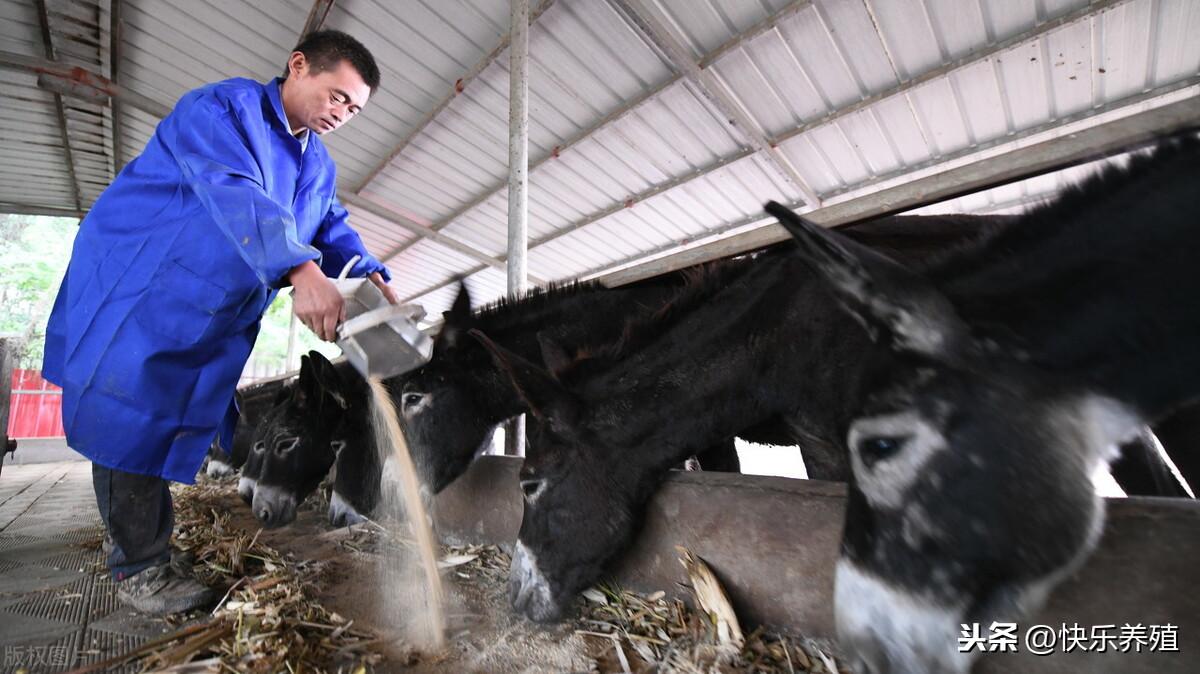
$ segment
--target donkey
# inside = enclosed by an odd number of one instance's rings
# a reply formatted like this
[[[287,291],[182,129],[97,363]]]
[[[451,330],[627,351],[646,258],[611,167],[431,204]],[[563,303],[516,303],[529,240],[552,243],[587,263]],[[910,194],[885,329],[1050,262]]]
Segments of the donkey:
[[[1090,477],[1112,457],[1112,448],[1139,428],[1200,397],[1200,313],[1187,309],[1200,291],[1194,256],[1200,248],[1200,142],[1189,138],[1164,142],[1151,154],[1134,156],[1126,168],[1108,168],[987,239],[917,274],[771,203],[767,209],[792,231],[803,253],[868,339],[867,366],[858,370],[842,429],[853,467],[842,548],[836,574],[836,621],[841,644],[857,655],[860,672],[968,672],[973,657],[956,649],[960,623],[1016,622],[1040,608],[1051,589],[1085,560],[1098,539],[1104,520],[1103,501],[1095,495]]]
[[[335,436],[341,429],[348,405],[340,392],[345,389],[344,378],[329,361],[317,352],[301,356],[301,368],[295,386],[281,393],[276,405],[271,408],[254,430],[252,448],[246,466],[258,468],[251,501],[252,512],[268,529],[282,526],[294,520],[296,508],[319,484],[329,471],[343,443]]]
[[[256,430],[249,462],[257,466],[259,487],[252,494],[254,515],[265,525],[272,528],[283,526],[293,521],[297,507],[313,492],[332,467],[334,471],[333,489],[330,496],[329,519],[332,526],[343,526],[362,521],[373,513],[379,501],[379,486],[385,463],[378,457],[371,431],[369,390],[365,379],[347,362],[332,363],[317,351],[303,355],[299,379],[293,390],[279,400]]]
[[[528,411],[493,364],[485,350],[464,335],[475,329],[527,360],[540,361],[545,353],[544,342],[558,345],[549,357],[563,359],[568,352],[583,353],[619,341],[631,325],[670,307],[689,280],[709,272],[719,277],[701,287],[712,290],[726,286],[746,271],[753,257],[769,252],[760,251],[740,260],[726,260],[707,269],[696,268],[610,290],[592,283],[555,288],[518,302],[504,301],[472,313],[468,293],[462,288],[437,337],[432,362],[400,378],[402,420],[413,454],[425,482],[436,493],[460,475],[488,443],[496,427],[508,418]],[[885,218],[848,227],[851,236],[907,261],[915,261],[979,233],[981,229],[1004,221],[1006,216],[921,216]],[[802,451],[811,475],[844,480],[845,466],[839,451],[808,436]],[[732,434],[695,450],[701,469],[736,472],[740,470]],[[765,419],[751,427],[735,429],[737,437],[775,445],[795,445],[798,439],[777,419]]]
[[[814,444],[836,447],[846,471],[813,477],[845,480],[849,475],[849,457],[842,442],[845,421],[863,386],[873,343],[856,321],[839,310],[840,299],[822,278],[789,248],[764,253],[735,283],[692,294],[696,301],[669,324],[652,315],[615,349],[551,370],[508,350],[479,331],[471,333],[488,351],[531,413],[530,442],[520,479],[526,505],[510,572],[510,601],[516,611],[538,621],[556,620],[574,593],[591,583],[630,542],[640,523],[642,508],[671,465],[694,450],[766,418],[784,418],[804,448]],[[563,360],[549,355],[539,360],[549,363]]]
[[[476,326],[486,327],[508,346],[526,354],[539,354],[541,340],[555,339],[582,349],[591,341],[618,340],[628,324],[643,316],[664,310],[678,296],[689,277],[712,274],[714,287],[726,282],[750,267],[750,259],[686,271],[618,289],[607,289],[598,284],[569,284],[532,292],[520,300],[504,300],[472,313],[469,293],[462,287],[437,336],[432,361],[420,369],[385,382],[394,398],[414,460],[425,484],[435,493],[463,472],[481,449],[487,446],[497,424],[525,410],[484,349],[466,334]],[[336,527],[368,517],[378,501],[380,480],[384,467],[369,436],[370,402],[365,380],[347,366],[334,366],[314,352],[306,356],[307,369],[302,366],[301,387],[310,394],[286,400],[263,422],[248,465],[259,466],[260,482],[270,486],[254,492],[254,513],[265,525],[282,527],[293,519],[296,507],[317,485],[316,475],[326,473],[336,460],[327,443],[336,435],[343,448],[337,453],[335,485],[330,504],[330,522]],[[701,467],[710,470],[739,470],[732,434],[698,453]],[[795,442],[787,433],[767,422],[745,433],[755,440],[780,444]],[[289,441],[289,451],[266,451],[273,437]],[[335,413],[336,419],[311,411],[316,401]],[[328,425],[339,424],[335,432]]]

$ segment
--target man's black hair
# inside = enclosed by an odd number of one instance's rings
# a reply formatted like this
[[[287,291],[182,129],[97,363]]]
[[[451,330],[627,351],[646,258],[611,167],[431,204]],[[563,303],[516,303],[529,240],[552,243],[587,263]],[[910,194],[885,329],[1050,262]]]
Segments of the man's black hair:
[[[348,34],[335,30],[321,30],[308,33],[292,51],[302,52],[308,61],[313,72],[319,73],[333,69],[343,60],[348,61],[363,79],[373,94],[380,84],[380,72],[373,56],[363,44]],[[283,79],[287,78],[290,69],[285,65]]]

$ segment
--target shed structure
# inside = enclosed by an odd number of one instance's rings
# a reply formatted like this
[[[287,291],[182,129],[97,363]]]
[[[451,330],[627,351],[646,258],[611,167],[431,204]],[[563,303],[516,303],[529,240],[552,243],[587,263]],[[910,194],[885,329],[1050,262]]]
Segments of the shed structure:
[[[530,0],[528,277],[531,284],[595,277],[614,285],[780,240],[784,234],[760,209],[768,198],[788,203],[826,225],[917,208],[983,213],[1016,210],[1052,193],[1084,169],[1056,171],[1130,146],[1200,119],[1200,3],[1187,0]],[[137,154],[179,96],[203,83],[240,75],[264,81],[280,73],[289,49],[316,25],[346,30],[373,50],[383,70],[383,85],[358,120],[325,139],[339,167],[339,194],[371,251],[392,267],[400,295],[439,316],[454,297],[453,279],[463,275],[477,298],[488,301],[505,293],[509,2],[505,0],[259,0],[0,0],[0,211],[58,215],[83,215],[123,164]]]

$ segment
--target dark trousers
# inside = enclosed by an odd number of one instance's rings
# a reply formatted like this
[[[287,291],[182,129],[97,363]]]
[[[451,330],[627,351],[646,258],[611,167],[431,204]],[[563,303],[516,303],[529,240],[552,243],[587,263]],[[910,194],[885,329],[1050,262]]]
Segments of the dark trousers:
[[[168,481],[160,477],[135,474],[112,469],[93,463],[93,483],[99,510],[113,545],[107,564],[115,580],[122,580],[149,567],[170,562],[169,542],[173,527],[173,508]]]

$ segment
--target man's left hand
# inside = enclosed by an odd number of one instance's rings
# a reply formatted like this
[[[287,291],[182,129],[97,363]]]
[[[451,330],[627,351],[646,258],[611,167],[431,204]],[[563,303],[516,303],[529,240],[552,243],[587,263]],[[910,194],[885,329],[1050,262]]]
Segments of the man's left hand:
[[[368,277],[375,286],[379,289],[390,304],[394,305],[399,304],[399,300],[395,292],[387,283],[379,272],[373,272]]]

